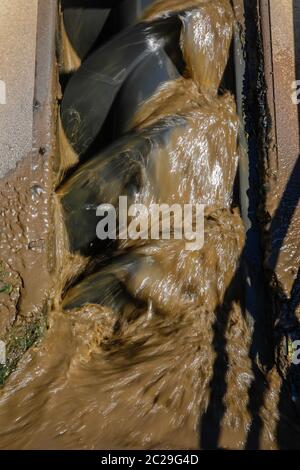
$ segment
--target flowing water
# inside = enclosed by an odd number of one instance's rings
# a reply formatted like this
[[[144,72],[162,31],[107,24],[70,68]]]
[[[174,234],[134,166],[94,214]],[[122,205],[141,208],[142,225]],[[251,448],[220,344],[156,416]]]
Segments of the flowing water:
[[[268,449],[277,448],[276,432],[280,383],[276,370],[265,372],[258,362],[254,367],[250,352],[253,330],[245,311],[245,302],[241,271],[241,258],[245,241],[245,230],[238,205],[232,201],[238,162],[241,152],[238,143],[239,121],[236,113],[234,97],[228,92],[217,93],[228,59],[234,19],[230,4],[225,0],[191,2],[160,0],[144,15],[148,22],[165,12],[189,9],[182,17],[181,47],[187,67],[182,77],[163,84],[138,110],[131,125],[133,130],[77,168],[58,190],[56,215],[58,272],[47,332],[42,340],[27,352],[0,393],[0,448],[5,449],[74,449],[161,448],[168,449],[210,447],[241,449],[247,446],[258,422],[258,447]],[[95,219],[87,215],[85,209],[89,204],[116,203],[117,196],[126,194],[132,201],[146,204],[157,203],[182,204],[200,202],[205,204],[205,239],[203,249],[196,251],[186,251],[184,240],[118,240],[105,256],[99,252],[91,260],[76,250],[90,246],[95,235]],[[300,433],[296,426],[288,424],[289,432]],[[260,407],[255,407],[255,399],[264,396]]]

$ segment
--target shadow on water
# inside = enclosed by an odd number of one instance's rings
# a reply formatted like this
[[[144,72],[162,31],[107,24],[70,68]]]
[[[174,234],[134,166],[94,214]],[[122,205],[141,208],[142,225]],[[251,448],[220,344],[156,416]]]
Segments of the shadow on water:
[[[228,367],[227,341],[225,336],[231,307],[235,300],[240,300],[241,286],[243,286],[242,303],[243,310],[252,325],[252,335],[249,356],[251,360],[253,379],[248,392],[248,408],[251,418],[251,423],[247,436],[245,448],[254,450],[260,448],[260,440],[263,424],[260,413],[268,386],[264,374],[258,366],[257,355],[261,364],[266,368],[270,367],[274,359],[269,346],[273,344],[271,332],[271,316],[266,313],[266,299],[260,297],[265,282],[263,272],[259,222],[256,215],[260,204],[260,181],[257,168],[259,163],[258,149],[259,145],[258,137],[260,129],[254,127],[252,119],[247,122],[249,139],[249,216],[251,226],[246,235],[246,240],[239,267],[224,297],[224,302],[217,310],[213,330],[214,334],[213,347],[216,354],[210,386],[210,401],[207,409],[200,419],[200,448],[205,449],[218,449],[220,445],[221,428],[226,409],[224,400],[227,390],[226,378]],[[300,197],[300,158],[298,158],[271,224],[271,234],[279,224],[280,236],[273,245],[272,269],[275,270],[281,249]],[[294,440],[291,434],[291,425],[288,429],[286,416],[291,416],[295,422],[295,407],[292,402],[289,384],[297,366],[291,367],[282,386],[278,408],[280,419],[277,428],[278,444],[280,448],[299,447],[299,428]],[[295,318],[296,309],[300,302],[300,268],[289,300],[285,300],[289,318]],[[297,80],[300,76],[300,5],[294,0],[295,44],[299,45],[296,53],[297,73]],[[251,13],[256,0],[245,2],[246,29],[248,38],[257,35],[256,20]],[[245,86],[258,81],[256,58],[247,57]],[[261,107],[253,95],[258,90],[250,86],[247,90],[248,104],[248,116],[255,116],[258,121],[257,111]],[[252,47],[251,54],[255,48]]]

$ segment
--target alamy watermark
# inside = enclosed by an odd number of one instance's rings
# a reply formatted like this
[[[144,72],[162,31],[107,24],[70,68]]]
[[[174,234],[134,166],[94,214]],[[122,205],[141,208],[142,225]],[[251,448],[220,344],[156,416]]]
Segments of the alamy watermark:
[[[182,206],[179,204],[167,205],[169,204],[151,204],[148,206],[141,204],[133,204],[128,207],[127,196],[119,196],[119,204],[117,208],[110,204],[102,204],[97,207],[96,215],[102,218],[97,225],[96,232],[98,239],[103,240],[118,240],[145,240],[149,239],[153,240],[157,240],[161,239],[166,240],[174,239],[178,240],[185,239],[185,249],[191,251],[200,250],[204,244],[204,204],[185,204]]]

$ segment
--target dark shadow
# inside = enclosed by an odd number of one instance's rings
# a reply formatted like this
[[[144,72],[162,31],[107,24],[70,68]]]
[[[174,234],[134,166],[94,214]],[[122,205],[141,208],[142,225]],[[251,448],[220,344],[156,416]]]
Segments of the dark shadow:
[[[62,95],[63,95],[70,79],[71,79],[74,73],[75,72],[61,72],[59,75],[59,79]],[[60,101],[61,103],[61,100]]]

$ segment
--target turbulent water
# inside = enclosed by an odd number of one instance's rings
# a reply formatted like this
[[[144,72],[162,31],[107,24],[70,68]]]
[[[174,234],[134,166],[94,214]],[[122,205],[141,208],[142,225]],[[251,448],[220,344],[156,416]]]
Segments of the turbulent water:
[[[204,2],[160,1],[144,15],[148,22],[162,13],[193,7],[182,18],[181,46],[187,67],[182,78],[161,85],[154,95],[143,104],[134,118],[132,131],[79,167],[58,191],[58,199],[62,206],[61,214],[66,226],[65,239],[61,238],[57,246],[60,269],[57,275],[57,286],[49,319],[49,328],[42,340],[27,352],[1,392],[0,403],[0,447],[4,449],[77,448],[97,449],[130,448],[242,448],[254,446],[264,448],[276,448],[277,407],[280,382],[275,370],[266,374],[250,358],[252,327],[245,313],[241,268],[245,232],[238,207],[233,207],[233,194],[239,154],[238,140],[239,124],[233,97],[228,93],[216,96],[228,60],[234,17],[229,1],[223,0]],[[90,244],[95,234],[95,220],[82,209],[89,204],[114,203],[121,193],[130,196],[133,201],[143,203],[202,203],[206,204],[204,247],[197,251],[185,250],[185,240],[117,241],[109,258],[99,255],[91,261],[75,251]],[[68,289],[71,280],[85,268],[85,274]]]

